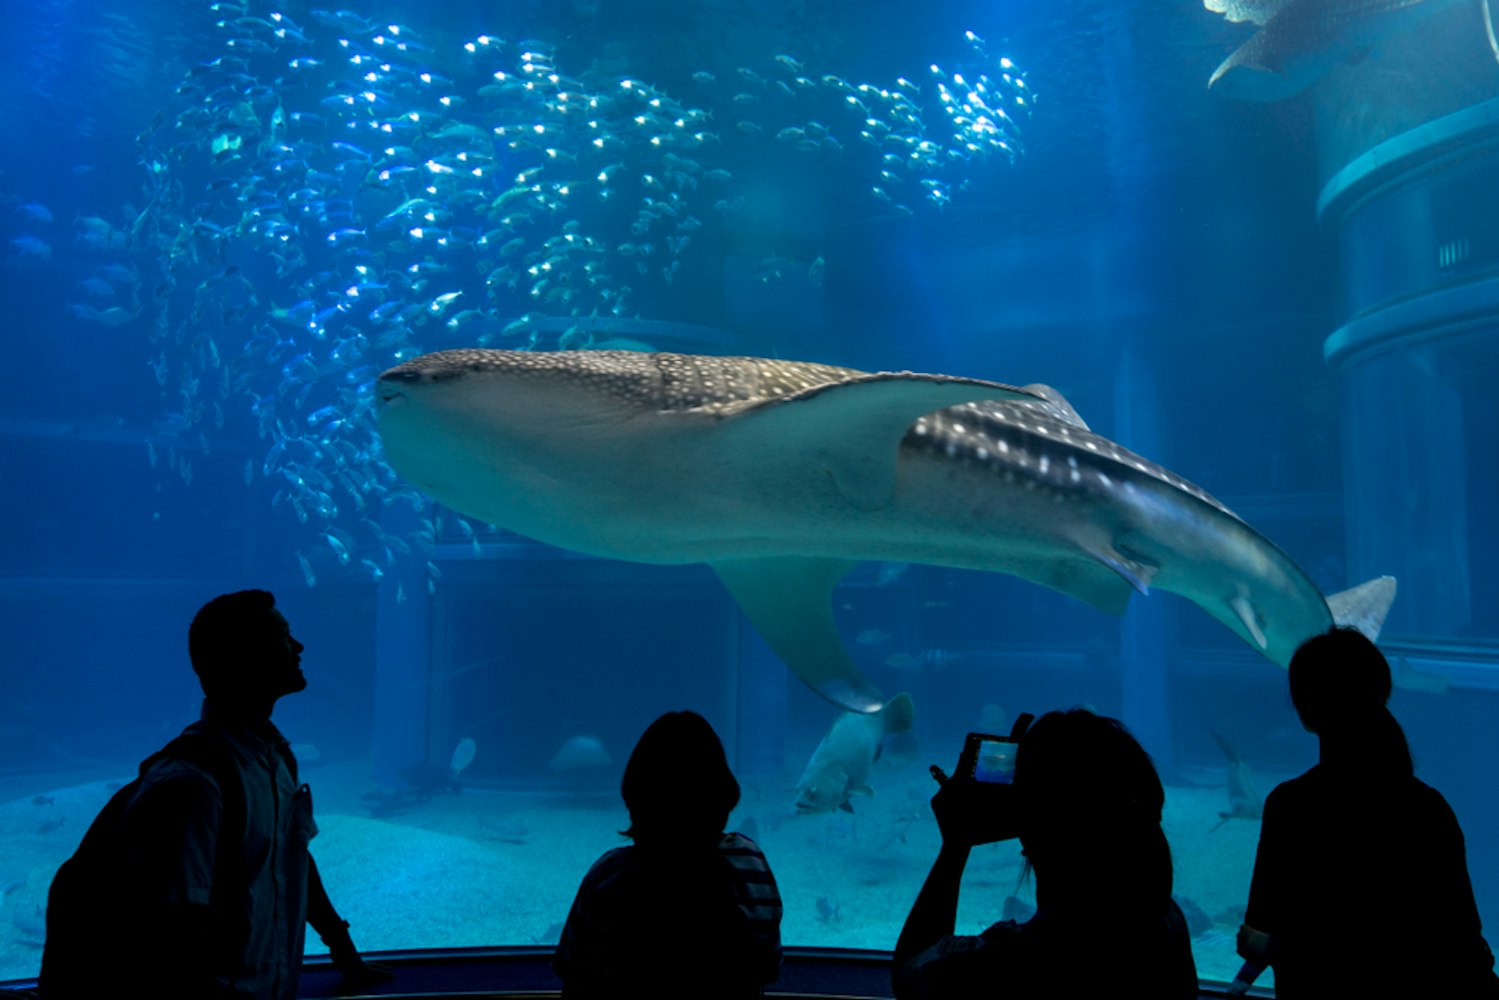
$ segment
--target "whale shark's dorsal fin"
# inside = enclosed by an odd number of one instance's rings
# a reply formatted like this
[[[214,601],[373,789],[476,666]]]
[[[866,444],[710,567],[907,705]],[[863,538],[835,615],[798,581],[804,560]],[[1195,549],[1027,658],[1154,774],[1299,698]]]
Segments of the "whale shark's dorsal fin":
[[[855,565],[854,561],[800,557],[769,557],[715,561],[711,565],[746,615],[772,649],[802,681],[830,701],[854,712],[875,713],[886,703],[884,697],[853,663],[837,631],[832,608],[832,588]]]
[[[1090,432],[1091,429],[1061,393],[1051,386],[1039,383],[1032,383],[1023,387],[1023,391],[1039,397],[1045,401],[1031,404],[1055,419]]]
[[[900,441],[922,415],[966,403],[993,400],[1013,400],[1042,405],[1052,414],[1056,405],[1044,395],[1009,385],[990,381],[906,372],[881,372],[817,386],[786,396],[755,400],[725,411],[725,436],[741,435],[756,439],[743,445],[753,454],[765,451],[756,442],[775,441],[775,449],[817,454],[845,499],[859,510],[880,510],[893,499]]]

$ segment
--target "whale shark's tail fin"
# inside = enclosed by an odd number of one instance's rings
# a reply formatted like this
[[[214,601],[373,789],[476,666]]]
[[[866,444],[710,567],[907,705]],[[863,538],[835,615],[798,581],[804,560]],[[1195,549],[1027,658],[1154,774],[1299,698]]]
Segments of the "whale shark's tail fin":
[[[1339,626],[1351,626],[1356,628],[1372,641],[1377,641],[1390,607],[1396,595],[1396,579],[1391,576],[1381,576],[1344,591],[1328,596],[1326,601],[1335,623]]]

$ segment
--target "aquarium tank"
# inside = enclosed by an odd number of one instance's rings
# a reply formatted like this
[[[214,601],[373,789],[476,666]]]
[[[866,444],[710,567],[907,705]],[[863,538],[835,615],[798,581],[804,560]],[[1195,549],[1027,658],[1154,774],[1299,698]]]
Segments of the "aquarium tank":
[[[344,1],[16,0],[0,37],[0,278],[6,387],[0,398],[0,629],[0,981],[37,975],[48,884],[112,791],[200,712],[185,636],[194,611],[220,592],[268,588],[303,643],[308,688],[275,709],[318,801],[314,855],[364,951],[554,944],[581,876],[628,824],[618,782],[635,739],[662,712],[695,709],[720,733],[744,793],[729,822],[763,847],[784,897],[784,944],[889,952],[936,851],[929,764],[951,768],[968,732],[1007,732],[1017,715],[1085,704],[1128,725],[1161,770],[1176,885],[1204,982],[1232,979],[1265,792],[1317,761],[1287,697],[1284,633],[1247,599],[1202,596],[1219,584],[1247,594],[1284,570],[1318,622],[1324,596],[1388,577],[1399,583],[1380,635],[1420,777],[1444,793],[1460,819],[1484,927],[1499,931],[1499,525],[1499,53],[1485,4],[1082,0],[921,5],[875,0]],[[911,723],[892,727],[848,798],[810,800],[804,771],[836,720],[907,694]],[[1018,845],[977,849],[964,882],[958,930],[971,933],[1034,904]],[[474,433],[447,437],[401,416],[444,378],[384,371],[453,348],[522,354],[458,356],[494,383],[457,400]],[[1133,489],[1158,506],[1154,537],[1111,537]],[[650,370],[678,389],[652,397],[627,376]],[[670,356],[765,358],[752,369]],[[510,392],[504,368],[547,375]],[[1371,879],[1410,877],[1397,857]]]

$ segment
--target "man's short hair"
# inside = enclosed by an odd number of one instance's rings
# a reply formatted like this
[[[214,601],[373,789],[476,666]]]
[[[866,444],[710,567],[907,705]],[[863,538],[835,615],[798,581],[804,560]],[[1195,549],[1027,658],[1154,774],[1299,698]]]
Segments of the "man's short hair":
[[[190,657],[194,671],[203,682],[208,683],[225,667],[238,663],[251,640],[264,632],[275,603],[274,595],[265,590],[244,590],[215,597],[199,610],[191,623],[188,640]]]

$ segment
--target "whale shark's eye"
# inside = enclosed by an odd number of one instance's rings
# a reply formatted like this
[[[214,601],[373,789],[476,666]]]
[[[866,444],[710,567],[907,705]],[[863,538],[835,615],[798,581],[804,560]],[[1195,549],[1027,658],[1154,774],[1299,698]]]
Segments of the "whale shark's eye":
[[[395,369],[383,373],[379,378],[380,381],[385,381],[414,382],[422,379],[423,373],[417,370],[409,369]]]

